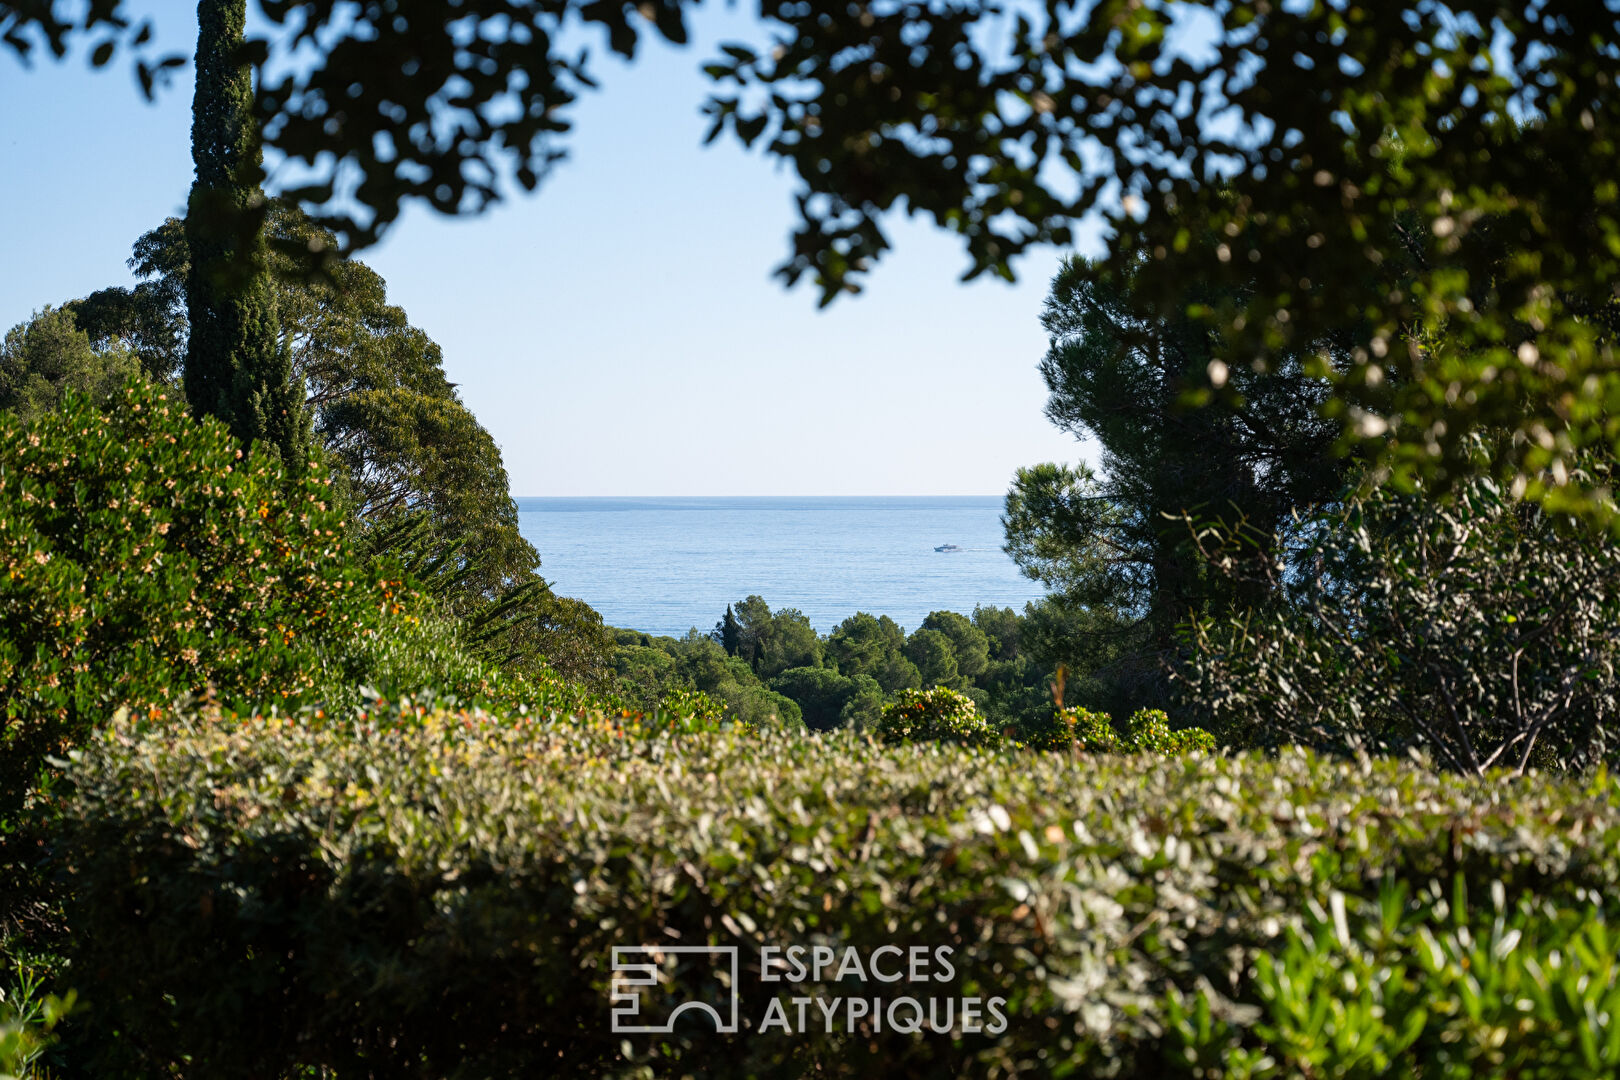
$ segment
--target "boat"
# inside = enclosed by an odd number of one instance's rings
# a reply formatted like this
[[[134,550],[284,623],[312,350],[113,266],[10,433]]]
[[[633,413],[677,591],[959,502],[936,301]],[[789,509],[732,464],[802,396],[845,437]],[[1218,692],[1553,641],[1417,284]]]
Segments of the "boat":
[[[955,544],[947,543],[947,544],[936,546],[934,550],[937,552],[954,552],[959,551],[962,549]]]

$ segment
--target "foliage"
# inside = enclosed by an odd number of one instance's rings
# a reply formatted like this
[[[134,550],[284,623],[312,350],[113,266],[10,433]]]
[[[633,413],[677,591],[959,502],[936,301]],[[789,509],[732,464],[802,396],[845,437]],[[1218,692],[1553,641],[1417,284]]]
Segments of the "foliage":
[[[1081,750],[1088,753],[1122,753],[1126,745],[1114,729],[1108,714],[1095,712],[1081,707],[1073,707],[1061,711],[1056,718],[1063,724],[1068,726],[1072,734],[1074,744]]]
[[[79,1064],[97,1075],[277,1076],[300,1066],[347,1076],[533,1076],[538,1062],[567,1075],[759,1077],[908,1075],[1233,1076],[1297,1075],[1384,1058],[1400,1076],[1602,1075],[1614,1069],[1617,979],[1611,899],[1620,887],[1620,789],[1611,778],[1495,777],[1488,784],[1395,761],[1324,759],[1304,753],[1203,759],[1000,753],[942,745],[891,745],[838,733],[811,740],[731,731],[634,737],[610,714],[502,719],[476,712],[377,710],[357,725],[202,714],[159,726],[128,723],[74,751],[56,856],[73,877],[74,972],[98,972],[91,1008],[71,1032]],[[739,1034],[682,1025],[669,1037],[609,1036],[612,947],[657,942],[741,947]],[[794,1036],[755,1030],[770,999],[919,995],[1007,997],[1000,1035],[824,1031],[818,1013]],[[757,947],[799,944],[871,950],[890,944],[953,947],[954,981],[926,987],[833,977],[794,986],[758,981]],[[703,999],[711,985],[699,966],[668,967],[672,1000]]]
[[[1060,666],[1086,667],[1096,656],[1075,653],[1071,625],[1086,614],[1067,609],[1059,616],[1051,597],[1021,615],[1010,608],[976,608],[971,618],[949,611],[933,611],[910,637],[890,618],[857,611],[812,644],[809,623],[798,611],[772,611],[763,599],[755,597],[728,606],[738,651],[728,657],[722,649],[728,620],[722,616],[703,644],[695,632],[680,640],[616,630],[613,657],[618,693],[649,705],[678,685],[702,690],[728,702],[734,716],[758,724],[772,711],[782,712],[790,727],[798,727],[800,713],[813,731],[841,727],[875,731],[884,709],[900,691],[944,685],[972,699],[985,722],[997,731],[1014,728],[1025,741],[1036,740],[1052,719],[1052,673]],[[1114,686],[1084,674],[1069,680],[1067,699],[1106,706],[1113,702],[1100,688]],[[803,661],[763,682],[745,659],[791,652]],[[755,629],[745,639],[740,610]]]
[[[444,370],[441,348],[388,300],[385,279],[359,261],[333,261],[318,278],[303,275],[288,250],[330,250],[337,240],[279,200],[268,207],[269,267],[282,340],[291,355],[293,381],[302,389],[314,434],[357,517],[367,527],[385,530],[369,547],[436,562],[454,558],[463,573],[439,597],[455,615],[470,617],[534,581],[540,558],[520,533],[500,449],[460,399]],[[132,290],[109,289],[77,303],[76,311],[92,304],[119,315],[103,316],[140,341],[157,343],[138,350],[148,370],[162,366],[168,341],[186,341],[190,321],[182,298],[191,264],[185,224],[172,218],[137,240],[129,265],[143,281]],[[407,545],[391,547],[400,518],[421,519],[425,530]]]
[[[873,616],[864,612],[857,612],[832,629],[825,646],[825,658],[840,674],[851,677],[865,675],[874,678],[887,694],[921,686],[921,676],[916,667],[904,654],[907,640],[904,630],[887,616]]]
[[[280,333],[264,252],[261,150],[253,102],[253,74],[243,50],[247,0],[208,0],[200,5],[191,150],[196,170],[184,224],[190,263],[185,289],[189,325],[187,354],[183,378],[186,396],[195,415],[219,417],[245,446],[262,439],[289,468],[305,460],[310,426],[292,377],[291,358]]]
[[[1620,151],[1612,58],[1620,38],[1620,13],[1610,4],[1468,0],[1419,8],[1363,2],[1257,5],[1211,1],[1158,5],[1106,0],[1076,12],[1003,11],[992,4],[901,5],[848,21],[785,2],[765,9],[784,25],[769,48],[736,50],[710,70],[732,93],[711,102],[715,124],[791,163],[806,187],[788,280],[811,272],[829,300],[888,248],[879,218],[896,204],[926,213],[964,238],[974,272],[1008,273],[1009,258],[1033,244],[1070,244],[1074,220],[1100,209],[1113,230],[1109,267],[1161,311],[1198,314],[1242,357],[1270,365],[1336,331],[1359,326],[1351,368],[1336,383],[1335,417],[1400,477],[1451,480],[1473,469],[1469,439],[1490,428],[1507,430],[1490,471],[1552,505],[1604,512],[1602,492],[1567,483],[1574,449],[1620,439],[1620,371],[1613,362],[1613,281],[1620,270],[1620,188],[1586,178],[1613,175]],[[1188,281],[1217,291],[1189,304]]]
[[[1487,479],[1462,484],[1448,500],[1381,492],[1315,524],[1288,563],[1310,569],[1291,582],[1273,581],[1280,605],[1232,620],[1198,622],[1191,629],[1198,656],[1182,677],[1234,744],[1274,745],[1295,740],[1347,750],[1387,751],[1421,747],[1445,767],[1478,774],[1498,765],[1520,771],[1534,763],[1579,768],[1613,757],[1620,675],[1620,547],[1600,531],[1515,500]]]
[[[939,686],[926,690],[903,690],[884,710],[876,732],[884,742],[932,742],[955,743],[972,746],[994,746],[1000,742],[1000,734],[986,722],[971,699],[946,687]]]
[[[773,612],[761,596],[751,595],[734,606],[739,638],[736,654],[747,662],[761,681],[768,681],[790,668],[820,666],[822,659],[822,643],[808,619],[798,609],[782,608]]]
[[[987,664],[1004,663],[1014,660],[1018,656],[1020,643],[1020,620],[1017,612],[1010,608],[987,607],[980,605],[975,607],[971,617],[972,624],[986,636]]]
[[[804,720],[800,704],[760,683],[744,659],[728,656],[717,641],[694,630],[682,639],[644,635],[629,630],[615,630],[611,660],[615,671],[614,690],[638,708],[652,709],[675,693],[698,691],[721,703],[728,717],[749,727],[803,730]]]
[[[384,279],[358,261],[334,261],[316,278],[304,274],[289,251],[330,250],[337,241],[287,204],[275,201],[267,208],[268,263],[281,336],[313,427],[313,435],[338,486],[334,496],[352,510],[363,528],[355,540],[366,552],[396,559],[423,579],[424,586],[442,612],[461,621],[474,654],[513,673],[533,675],[543,670],[602,686],[609,675],[611,643],[598,615],[579,600],[557,596],[537,573],[539,556],[521,534],[499,447],[460,399],[445,373],[440,348],[388,299]],[[143,281],[132,289],[106,289],[71,306],[81,319],[91,318],[109,347],[131,341],[150,372],[173,366],[175,346],[183,350],[191,325],[184,300],[191,255],[184,222],[172,219],[138,239],[129,265]]]
[[[906,643],[905,656],[916,667],[923,688],[946,686],[956,689],[962,688],[963,681],[960,677],[953,643],[947,635],[937,630],[920,628],[911,634]]]
[[[1215,748],[1214,736],[1202,729],[1195,727],[1171,730],[1168,715],[1161,709],[1141,709],[1128,718],[1124,745],[1134,752],[1173,754],[1191,751],[1209,751]]]
[[[717,622],[714,630],[710,635],[719,644],[729,656],[736,656],[741,646],[741,631],[732,609],[732,605],[728,604],[724,616]]]
[[[1129,712],[1145,703],[1164,701],[1162,656],[1143,650],[1139,624],[1127,614],[1103,608],[1087,606],[1062,593],[1054,593],[1027,605],[1019,623],[1019,657],[1029,664],[1023,680],[1024,690],[1039,689],[1033,700],[1033,712],[1026,711],[1025,719],[1044,719],[1053,701],[1052,677],[1061,666],[1067,673],[1062,696],[1064,704],[1080,704],[1113,712]]]
[[[56,1040],[55,1027],[74,1010],[77,995],[70,991],[61,999],[44,991],[40,975],[26,964],[18,963],[0,978],[0,1080],[31,1080],[44,1074],[36,1067]]]
[[[10,412],[25,423],[58,406],[64,394],[70,390],[88,396],[99,405],[107,405],[140,370],[134,355],[126,348],[118,347],[102,350],[93,347],[89,335],[77,327],[73,310],[45,308],[27,322],[11,329],[0,343],[0,408]]]
[[[1328,910],[1315,904],[1301,926],[1289,928],[1280,951],[1256,957],[1255,990],[1259,1004],[1228,1020],[1215,1016],[1208,990],[1191,1002],[1175,993],[1167,1008],[1172,1042],[1183,1043],[1182,1057],[1205,1067],[1205,1075],[1242,1080],[1299,1075],[1359,1078],[1398,1076],[1605,1077],[1620,1066],[1620,1046],[1604,1017],[1620,1004],[1615,931],[1606,911],[1560,908],[1530,896],[1509,897],[1497,881],[1484,903],[1458,880],[1450,894],[1435,885],[1413,897],[1403,883],[1393,883],[1374,897],[1329,896]]]
[[[108,287],[64,306],[72,314],[79,329],[88,335],[92,348],[99,352],[113,349],[133,351],[146,375],[155,382],[172,383],[178,378],[186,353],[184,271],[141,282],[130,288]],[[168,226],[183,244],[183,222],[171,218]],[[142,272],[138,257],[130,262],[138,274]],[[136,243],[137,254],[141,249],[141,242]]]
[[[963,685],[971,684],[985,674],[989,664],[989,641],[985,633],[967,617],[955,612],[935,611],[926,616],[919,629],[942,633],[948,640],[957,675]]]
[[[802,732],[806,726],[801,707],[795,700],[764,686],[735,681],[721,683],[706,694],[720,702],[727,717],[747,727],[758,730],[771,729],[792,732]],[[670,700],[668,694],[663,700]]]
[[[851,681],[854,686],[841,707],[837,726],[858,732],[873,732],[880,724],[887,699],[881,685],[869,675],[855,675]]]
[[[801,710],[805,726],[814,731],[825,731],[841,725],[844,709],[858,688],[854,680],[823,667],[798,667],[788,669],[769,681],[769,689],[795,702]]]
[[[605,687],[611,678],[612,638],[599,613],[582,600],[557,595],[539,578],[507,593],[500,601],[467,617],[462,624],[462,636],[470,639],[475,633],[488,632],[487,647],[476,641],[469,641],[472,651],[508,673],[530,673],[543,669],[592,687]]]
[[[1168,715],[1161,709],[1139,709],[1129,717],[1122,735],[1108,714],[1076,705],[1060,710],[1045,723],[1031,726],[1019,734],[1020,741],[1033,748],[1051,750],[1072,748],[1086,754],[1153,754],[1162,756],[1177,755],[1195,751],[1212,752],[1216,747],[1215,739],[1208,731],[1195,727],[1171,730]]]
[[[1175,625],[1190,611],[1220,610],[1242,600],[1231,578],[1212,577],[1176,517],[1187,514],[1215,521],[1246,520],[1274,532],[1295,511],[1337,499],[1344,488],[1344,464],[1332,454],[1336,427],[1318,415],[1328,388],[1323,376],[1309,376],[1297,355],[1254,369],[1238,362],[1216,334],[1184,314],[1161,314],[1134,292],[1134,278],[1109,282],[1095,265],[1071,258],[1054,279],[1041,321],[1052,343],[1040,367],[1049,392],[1046,414],[1057,427],[1100,448],[1100,477],[1087,465],[1021,470],[1006,503],[1007,549],[1027,575],[1085,605],[1130,613],[1144,622],[1151,647],[1165,649],[1173,642]],[[1213,384],[1227,390],[1218,402],[1203,409],[1190,407]]]
[[[1083,9],[1011,9],[979,0],[844,10],[770,0],[759,9],[769,41],[727,45],[705,69],[718,85],[707,106],[714,127],[789,163],[802,185],[787,281],[813,275],[825,301],[851,290],[889,246],[882,219],[901,206],[959,235],[976,273],[1012,276],[1011,260],[1034,245],[1072,245],[1076,220],[1099,212],[1114,233],[1109,265],[1121,275],[1149,255],[1138,285],[1166,311],[1186,312],[1186,282],[1207,282],[1221,299],[1198,310],[1240,356],[1262,360],[1306,349],[1326,332],[1361,325],[1354,366],[1338,384],[1335,415],[1402,477],[1454,478],[1469,467],[1467,441],[1485,429],[1508,429],[1492,472],[1555,507],[1601,510],[1591,491],[1568,483],[1571,451],[1620,438],[1620,376],[1612,359],[1610,285],[1620,271],[1620,189],[1610,182],[1620,151],[1612,56],[1620,40],[1620,12],[1586,0],[1465,0],[1411,11],[1390,3],[1268,4],[1102,0]],[[601,26],[613,51],[631,57],[643,30],[640,14],[610,5],[477,0],[458,19],[320,1],[261,5],[265,34],[251,54],[301,62],[272,64],[254,102],[269,144],[310,176],[292,195],[323,206],[348,241],[374,241],[412,197],[450,213],[477,210],[496,198],[503,175],[531,189],[561,156],[567,109],[591,79],[562,29],[577,17]],[[130,47],[148,91],[159,67],[120,0],[107,0],[77,24],[51,4],[0,5],[0,38],[21,55],[40,42],[60,56],[75,34],[95,34],[97,64]],[[659,38],[684,43],[689,0],[661,0],[648,14]]]
[[[464,544],[440,545],[430,514],[417,509],[373,525],[359,533],[357,547],[364,553],[396,563],[445,618],[455,621],[461,645],[470,657],[494,666],[509,676],[532,677],[540,673],[553,674],[603,690],[612,677],[612,638],[600,615],[582,601],[556,596],[545,581],[534,575],[527,582],[503,587],[495,599],[469,608],[468,598],[481,595],[480,581],[489,570],[485,559],[467,557]]]
[[[1238,362],[1217,334],[1182,311],[1162,312],[1135,291],[1135,272],[1121,281],[1109,280],[1098,265],[1071,258],[1054,280],[1041,321],[1052,342],[1040,369],[1050,392],[1045,413],[1056,426],[1100,448],[1099,466],[1046,464],[1019,470],[1005,503],[1006,548],[1025,575],[1048,586],[1052,616],[1067,608],[1078,617],[1046,618],[1044,628],[1077,637],[1047,644],[1071,668],[1093,682],[1086,699],[1124,709],[1165,700],[1168,690],[1163,670],[1177,656],[1177,626],[1193,615],[1218,616],[1254,603],[1253,577],[1213,573],[1181,519],[1261,524],[1269,537],[1296,511],[1337,499],[1345,487],[1345,463],[1332,454],[1337,426],[1319,416],[1329,385],[1295,354],[1256,366]],[[1337,369],[1349,365],[1343,347],[1329,340],[1321,348]],[[1245,558],[1272,559],[1263,544],[1240,547]],[[1213,386],[1226,388],[1219,398],[1198,408]],[[1185,299],[1199,302],[1201,289],[1194,287]]]
[[[361,681],[394,682],[466,695],[489,689],[489,673],[464,656],[453,630],[427,614],[404,579],[357,556],[325,476],[311,466],[292,475],[257,450],[244,456],[221,424],[192,421],[161,389],[136,382],[109,413],[73,393],[29,428],[0,414],[0,732],[0,811],[16,808],[43,761],[122,708],[158,715],[183,696],[206,693],[267,706],[320,696],[334,703]]]

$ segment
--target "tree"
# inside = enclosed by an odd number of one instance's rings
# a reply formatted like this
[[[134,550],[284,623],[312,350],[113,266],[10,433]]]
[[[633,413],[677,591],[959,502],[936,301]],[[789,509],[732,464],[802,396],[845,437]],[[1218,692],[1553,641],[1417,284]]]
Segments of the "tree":
[[[872,676],[879,684],[885,693],[893,695],[907,689],[921,689],[924,684],[922,675],[915,663],[905,655],[897,653],[890,655],[872,672]]]
[[[921,628],[911,634],[906,643],[906,657],[916,666],[924,689],[942,685],[958,690],[961,686],[956,656],[949,637],[937,630]]]
[[[1620,442],[1620,380],[1607,313],[1620,267],[1620,202],[1603,182],[1620,164],[1620,110],[1612,60],[1620,41],[1620,9],[1588,0],[1464,0],[1416,7],[1359,0],[1302,4],[1118,0],[1028,8],[989,3],[806,4],[761,0],[763,41],[730,45],[705,69],[718,84],[706,107],[714,128],[787,163],[799,179],[799,224],[781,274],[790,282],[812,275],[826,300],[853,290],[890,245],[883,224],[896,208],[925,214],[963,239],[969,272],[1012,276],[1012,259],[1036,245],[1070,245],[1075,221],[1097,212],[1114,233],[1110,262],[1118,271],[1149,255],[1139,288],[1175,309],[1191,280],[1222,286],[1221,302],[1195,311],[1245,360],[1302,351],[1334,328],[1362,325],[1352,367],[1335,378],[1334,416],[1401,481],[1454,477],[1474,467],[1464,449],[1479,431],[1503,427],[1513,434],[1486,468],[1530,497],[1599,513],[1602,494],[1582,488],[1568,458],[1579,447]],[[495,199],[506,177],[531,190],[563,154],[568,108],[592,81],[565,28],[578,19],[600,25],[614,51],[632,57],[647,19],[663,39],[684,43],[690,0],[661,0],[648,6],[484,0],[455,7],[260,2],[267,37],[251,44],[258,58],[286,60],[256,93],[266,140],[311,177],[291,194],[325,209],[347,244],[374,241],[412,198],[449,213],[477,211]],[[104,0],[77,22],[55,3],[0,3],[0,39],[21,55],[42,44],[60,57],[80,34],[99,38],[94,63],[131,49],[146,91],[174,57],[155,62],[124,0]],[[1409,282],[1391,281],[1388,267],[1410,260],[1418,270]]]
[[[1032,683],[1026,675],[1019,692],[1006,696],[1019,698],[1023,705],[1022,719],[1048,719],[1058,673],[1061,669],[1061,701],[1066,705],[1077,704],[1123,716],[1143,707],[1163,705],[1169,690],[1163,655],[1144,645],[1142,621],[1108,608],[1078,603],[1063,593],[1053,593],[1027,606],[1020,627],[1020,655],[1028,659],[1040,678]]]
[[[975,607],[971,621],[987,638],[988,662],[975,681],[988,697],[982,711],[998,729],[1012,727],[1019,730],[1050,726],[1054,706],[1052,686],[1060,663],[1066,669],[1064,682],[1068,683],[1067,668],[1079,668],[1071,656],[1033,655],[1030,646],[1038,646],[1045,640],[1039,629],[1043,614],[1053,601],[1049,598],[1027,606],[1024,618],[1011,608]],[[1093,690],[1082,679],[1073,680],[1075,690]],[[1032,622],[1038,628],[1032,633],[1025,628]]]
[[[88,337],[91,347],[96,351],[116,350],[133,352],[148,377],[162,383],[174,383],[183,365],[186,349],[184,330],[185,298],[183,274],[140,283],[133,288],[111,287],[64,306],[71,312],[77,325]]]
[[[728,603],[724,617],[717,622],[711,637],[721,645],[725,652],[730,656],[736,656],[741,645],[741,630],[733,612],[732,606]]]
[[[1335,453],[1336,427],[1319,413],[1329,382],[1313,368],[1348,363],[1332,338],[1319,343],[1321,361],[1288,354],[1260,367],[1237,363],[1226,344],[1196,319],[1161,311],[1135,292],[1135,276],[1113,280],[1094,264],[1070,259],[1056,278],[1042,320],[1052,342],[1040,369],[1050,392],[1046,413],[1058,427],[1100,447],[1101,476],[1086,464],[1020,469],[1006,502],[1007,549],[1024,573],[1059,594],[1063,605],[1093,610],[1103,617],[1087,622],[1115,638],[1134,684],[1178,649],[1177,626],[1195,614],[1222,614],[1255,601],[1253,579],[1213,574],[1193,542],[1182,516],[1213,522],[1249,521],[1268,538],[1295,514],[1340,498],[1346,485],[1346,462]],[[1265,560],[1274,556],[1264,545],[1247,545],[1243,557]],[[1200,409],[1192,405],[1217,387],[1225,392]],[[1098,654],[1097,648],[1076,645],[1061,651]]]
[[[862,732],[874,731],[881,720],[887,698],[882,688],[875,679],[867,675],[856,675],[851,679],[853,689],[840,710],[838,722],[839,726]]]
[[[839,624],[829,635],[825,649],[827,660],[840,674],[851,677],[858,675],[874,675],[895,659],[902,656],[906,639],[904,631],[887,616],[876,617],[864,612],[857,612]]]
[[[261,152],[254,115],[252,70],[244,50],[245,0],[201,0],[200,7],[192,138],[196,174],[184,224],[190,263],[186,286],[189,328],[184,384],[194,414],[219,416],[242,442],[265,441],[290,465],[302,461],[308,440],[308,426],[299,393],[292,383],[291,357],[279,334],[263,241],[264,196],[259,187]]]
[[[72,309],[43,309],[28,322],[11,329],[0,343],[0,409],[10,411],[26,424],[58,406],[66,392],[76,391],[87,396],[97,405],[106,406],[140,370],[134,354],[127,348],[115,347],[99,351],[93,347],[89,335],[77,327]]]
[[[617,643],[612,656],[617,675],[616,690],[648,709],[679,689],[698,690],[723,703],[728,718],[750,726],[800,730],[805,724],[799,705],[791,699],[760,684],[745,660],[728,656],[716,641],[694,630],[680,640],[668,637],[655,638],[627,630],[612,631]]]
[[[791,699],[800,707],[805,724],[813,731],[830,730],[839,726],[844,708],[858,689],[854,681],[826,668],[820,667],[797,667],[785,670],[770,680],[770,689]]]
[[[975,607],[971,622],[986,636],[990,662],[1009,662],[1019,655],[1020,621],[1018,614],[1011,607],[1001,608],[980,606]]]
[[[302,392],[301,408],[311,418],[313,443],[325,453],[341,486],[338,492],[364,527],[372,530],[405,516],[421,516],[427,531],[413,539],[413,550],[428,563],[452,552],[466,571],[444,595],[453,613],[465,616],[534,579],[540,557],[521,535],[500,449],[460,399],[444,370],[441,348],[388,298],[385,279],[358,260],[334,261],[319,278],[301,274],[285,249],[334,248],[336,241],[297,210],[277,201],[269,207],[266,230],[280,344],[291,358],[293,385]],[[176,347],[183,356],[190,330],[184,287],[191,273],[186,223],[171,218],[136,240],[129,266],[142,281],[133,289],[108,288],[70,306],[83,318],[89,310],[96,325],[131,342],[148,372],[169,370]],[[542,624],[557,614],[537,613]]]
[[[759,679],[767,682],[788,668],[821,666],[823,644],[808,620],[798,609],[785,608],[773,613],[762,597],[752,595],[735,605],[740,637],[738,655],[747,661]]]
[[[934,630],[944,634],[950,641],[959,677],[966,682],[976,681],[987,669],[989,661],[989,643],[986,635],[965,616],[950,611],[936,611],[929,614],[922,623],[922,629]]]

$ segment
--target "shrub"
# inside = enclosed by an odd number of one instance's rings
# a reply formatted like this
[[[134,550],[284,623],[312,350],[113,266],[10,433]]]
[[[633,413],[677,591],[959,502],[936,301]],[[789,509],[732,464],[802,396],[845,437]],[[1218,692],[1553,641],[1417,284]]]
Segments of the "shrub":
[[[537,666],[528,678],[510,678],[470,654],[458,625],[441,615],[396,568],[355,551],[328,477],[312,463],[289,475],[275,457],[241,452],[225,428],[212,419],[199,422],[159,387],[134,381],[121,393],[117,407],[104,412],[74,392],[28,427],[0,412],[0,819],[19,806],[45,758],[77,740],[120,708],[155,717],[192,694],[264,709],[319,702],[332,713],[360,704],[362,684],[389,694],[423,690],[516,708],[534,699],[597,701]]]
[[[1218,745],[1213,734],[1199,727],[1190,727],[1169,732],[1165,752],[1171,754],[1182,754],[1192,752],[1213,753]]]
[[[1196,751],[1210,752],[1216,748],[1214,737],[1199,727],[1171,730],[1167,713],[1156,709],[1139,709],[1127,721],[1126,734],[1122,737],[1115,728],[1109,715],[1076,706],[1060,710],[1049,725],[1030,733],[1025,744],[1038,749],[1067,749],[1071,747],[1090,754],[1117,753],[1146,753],[1173,755]]]
[[[353,724],[204,714],[145,729],[127,722],[75,749],[59,826],[58,869],[73,880],[74,972],[90,1008],[64,1035],[87,1075],[279,1076],[323,1066],[335,1077],[1054,1075],[1104,1077],[1378,1075],[1377,1059],[1404,1076],[1613,1076],[1620,1039],[1612,898],[1620,894],[1620,783],[1533,776],[1479,784],[1402,762],[1323,759],[1305,753],[1204,759],[982,753],[958,746],[891,745],[836,731],[811,740],[730,730],[636,739],[614,715],[502,719],[474,711],[424,711],[405,702]],[[699,1023],[654,1038],[610,1033],[612,948],[662,943],[739,947],[740,1032],[724,1036]],[[1006,1031],[908,1035],[861,1020],[849,1034],[812,1004],[804,1032],[760,1031],[770,1001],[814,1000],[1005,997]],[[834,972],[800,984],[761,982],[758,947],[797,944],[870,955],[881,945],[952,947],[953,975],[926,987]],[[667,960],[669,1000],[708,1000],[715,987],[700,966]]]
[[[1422,749],[1444,767],[1479,774],[1501,765],[1519,770],[1535,764],[1577,769],[1615,757],[1620,689],[1620,547],[1608,533],[1519,502],[1487,480],[1460,482],[1450,498],[1383,491],[1296,531],[1300,539],[1280,562],[1270,563],[1274,576],[1264,583],[1275,602],[1239,619],[1193,624],[1194,661],[1180,673],[1197,701],[1235,745],[1272,746],[1298,741],[1326,749],[1378,752]],[[1588,456],[1582,464],[1606,476],[1610,467]]]
[[[1125,749],[1125,744],[1111,725],[1111,719],[1107,713],[1093,712],[1082,707],[1075,707],[1063,710],[1059,715],[1066,721],[1072,716],[1072,730],[1074,741],[1080,750],[1091,753],[1119,753]]]
[[[991,746],[999,744],[1000,736],[979,713],[973,701],[964,695],[944,687],[937,687],[927,690],[903,690],[884,710],[877,728],[877,735],[886,742],[939,742]]]
[[[271,457],[241,453],[223,425],[197,422],[158,388],[133,382],[106,413],[73,392],[30,427],[0,413],[0,814],[17,804],[43,759],[119,708],[167,709],[176,698],[211,688],[226,699],[278,702],[295,700],[325,681],[353,676],[351,652],[406,603],[399,580],[375,574],[347,554],[344,521],[329,501],[329,483],[316,468],[288,478]]]
[[[1298,926],[1290,927],[1276,953],[1256,956],[1252,1006],[1226,1010],[1206,988],[1190,999],[1173,990],[1166,1005],[1172,1055],[1215,1077],[1326,1076],[1374,1079],[1395,1071],[1404,1076],[1601,1078],[1620,1067],[1620,1046],[1598,1040],[1620,1034],[1620,949],[1602,908],[1556,907],[1531,896],[1508,898],[1498,882],[1487,897],[1471,895],[1459,879],[1450,893],[1434,885],[1414,897],[1402,882],[1391,883],[1375,897],[1329,895],[1329,911],[1315,905]]]

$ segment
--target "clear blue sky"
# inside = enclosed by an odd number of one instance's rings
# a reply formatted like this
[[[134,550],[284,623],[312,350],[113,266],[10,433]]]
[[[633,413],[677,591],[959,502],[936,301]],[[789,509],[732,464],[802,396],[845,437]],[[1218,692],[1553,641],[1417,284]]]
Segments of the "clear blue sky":
[[[630,67],[593,49],[603,87],[576,107],[572,157],[535,196],[517,196],[477,219],[448,219],[415,209],[364,260],[387,278],[391,298],[442,345],[452,381],[503,449],[514,495],[987,494],[1004,492],[1016,466],[1079,457],[1082,448],[1043,419],[1044,388],[1035,368],[1047,345],[1037,317],[1060,255],[1047,251],[1021,261],[1019,283],[957,282],[966,260],[951,238],[917,220],[894,223],[895,251],[876,269],[865,293],[818,312],[811,288],[784,289],[769,273],[784,257],[793,216],[791,178],[766,159],[726,142],[702,148],[704,79],[698,70],[714,41],[754,35],[734,11],[700,12],[695,48],[652,48]],[[81,59],[24,70],[5,52],[0,61],[0,332],[37,310],[131,278],[123,263],[136,236],[182,208],[189,185],[189,70],[153,106],[143,102],[125,65],[92,74]],[[152,3],[163,51],[191,51],[194,4]]]

